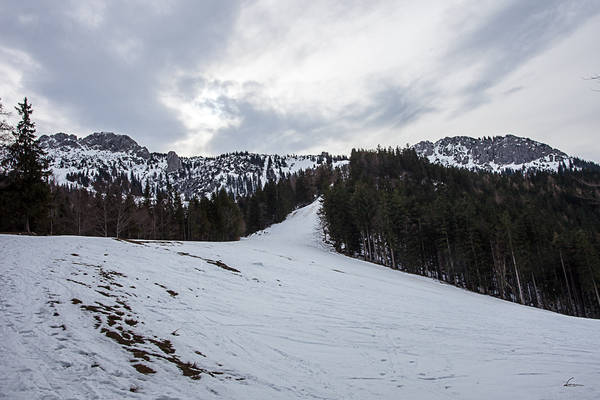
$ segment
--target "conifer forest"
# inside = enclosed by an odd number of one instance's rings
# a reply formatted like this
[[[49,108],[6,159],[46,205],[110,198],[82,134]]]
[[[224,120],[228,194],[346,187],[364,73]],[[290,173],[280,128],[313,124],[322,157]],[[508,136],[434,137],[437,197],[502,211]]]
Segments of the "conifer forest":
[[[562,165],[557,173],[516,171],[499,175],[431,164],[411,149],[379,149],[374,151],[352,150],[347,179],[338,180],[325,194],[323,212],[331,242],[339,252],[412,273],[427,276],[473,291],[520,303],[577,316],[600,317],[600,190],[600,172],[597,167],[588,166],[579,170]]]

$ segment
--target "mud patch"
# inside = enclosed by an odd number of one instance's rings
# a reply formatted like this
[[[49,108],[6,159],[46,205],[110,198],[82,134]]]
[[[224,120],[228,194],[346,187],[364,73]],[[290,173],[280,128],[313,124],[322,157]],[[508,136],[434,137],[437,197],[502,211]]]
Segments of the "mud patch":
[[[67,281],[81,285],[86,287],[91,288],[91,286],[85,283],[68,278],[66,278]]]
[[[240,271],[235,268],[229,266],[220,260],[214,260],[198,256],[184,252],[177,252],[178,255],[184,256],[201,259],[202,260],[226,270],[237,273],[241,273],[241,271]]]
[[[133,368],[141,374],[152,374],[157,372],[147,364],[157,360],[164,360],[176,366],[182,375],[194,380],[199,380],[203,374],[229,380],[242,380],[246,379],[225,372],[202,367],[195,361],[184,360],[177,352],[175,347],[170,340],[148,335],[136,328],[143,326],[144,322],[140,320],[139,315],[135,314],[127,303],[127,297],[132,295],[121,290],[113,291],[114,287],[124,287],[116,282],[117,278],[126,276],[117,272],[106,270],[98,266],[94,266],[105,285],[99,285],[106,292],[90,289],[112,299],[113,304],[107,304],[97,301],[91,304],[85,304],[77,298],[70,299],[72,303],[78,306],[83,310],[92,314],[95,321],[94,328],[99,329],[102,334],[116,343],[131,356],[130,362]],[[159,283],[154,284],[166,290],[174,298],[178,293]],[[207,356],[196,350],[195,354],[205,357]]]
[[[116,241],[124,242],[134,244],[143,246],[145,245],[143,242],[131,239],[129,239],[115,238]]]
[[[151,374],[156,373],[156,371],[149,367],[143,364],[141,364],[137,363],[139,364],[134,364],[133,366],[139,373],[146,374]]]
[[[240,273],[240,271],[234,268],[227,265],[221,261],[219,260],[216,261],[212,260],[207,260],[208,263],[215,265],[221,268],[232,272],[239,273]]]

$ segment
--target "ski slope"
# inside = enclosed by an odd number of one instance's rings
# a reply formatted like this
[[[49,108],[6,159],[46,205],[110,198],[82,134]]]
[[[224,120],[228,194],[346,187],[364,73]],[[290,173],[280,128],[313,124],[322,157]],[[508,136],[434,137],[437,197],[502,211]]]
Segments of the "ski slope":
[[[369,399],[600,399],[600,321],[575,318],[518,305],[469,292],[428,279],[391,270],[335,254],[319,240],[318,203],[294,212],[285,222],[237,243],[130,241],[101,238],[73,237],[23,237],[0,234],[0,398],[13,399]]]

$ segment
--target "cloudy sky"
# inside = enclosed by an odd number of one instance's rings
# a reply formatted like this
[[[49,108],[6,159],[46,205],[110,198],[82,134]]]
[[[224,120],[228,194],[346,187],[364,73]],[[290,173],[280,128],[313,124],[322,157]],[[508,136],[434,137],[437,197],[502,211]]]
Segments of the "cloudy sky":
[[[101,130],[127,134],[152,151],[176,150],[180,155],[207,155],[238,150],[281,153],[348,152],[353,147],[393,146],[457,135],[480,137],[511,133],[539,140],[583,158],[600,161],[600,80],[585,79],[600,74],[600,1],[525,0],[357,1],[230,0],[51,1],[3,0],[0,5],[0,96],[7,109],[26,96],[33,102],[38,133],[68,132],[82,136]]]

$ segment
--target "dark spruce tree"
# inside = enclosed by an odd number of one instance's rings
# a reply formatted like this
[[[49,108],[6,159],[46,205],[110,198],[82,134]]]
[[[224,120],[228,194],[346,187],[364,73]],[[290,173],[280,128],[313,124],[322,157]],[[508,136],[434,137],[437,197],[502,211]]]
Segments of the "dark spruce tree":
[[[7,156],[4,162],[7,171],[6,182],[6,187],[3,191],[3,219],[8,226],[2,226],[6,230],[23,230],[31,234],[32,228],[36,229],[41,226],[41,221],[46,218],[49,201],[49,187],[47,183],[48,163],[44,158],[45,154],[35,137],[35,125],[31,118],[33,110],[26,97],[16,108],[21,118],[16,128],[12,131],[13,141],[8,147]]]

